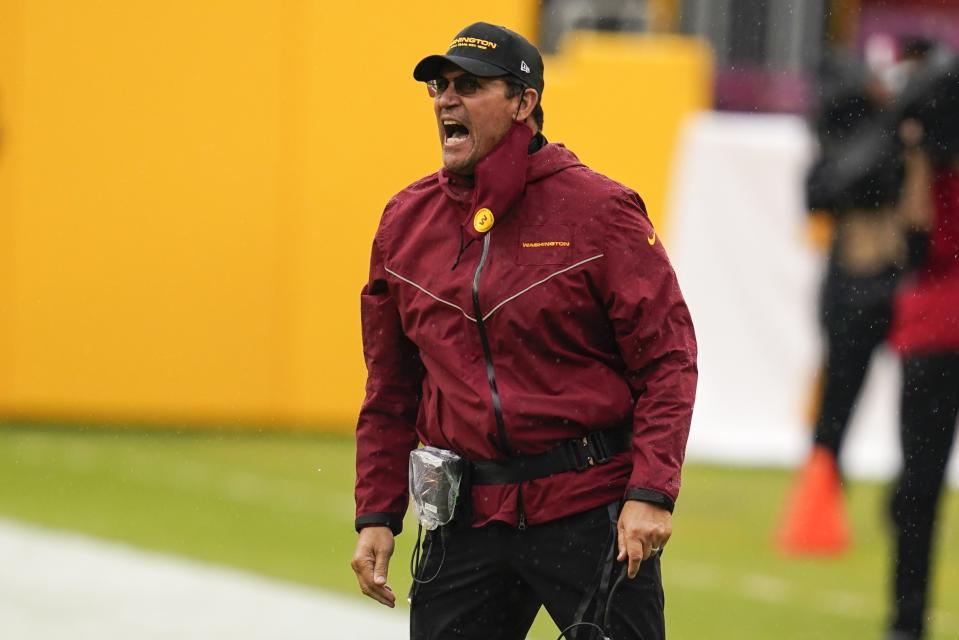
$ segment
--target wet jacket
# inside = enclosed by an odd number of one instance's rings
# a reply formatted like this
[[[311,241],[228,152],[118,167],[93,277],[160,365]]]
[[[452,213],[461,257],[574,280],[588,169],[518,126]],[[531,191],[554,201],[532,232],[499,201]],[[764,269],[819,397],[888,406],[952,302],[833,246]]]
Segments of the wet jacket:
[[[889,341],[902,355],[918,355],[948,352],[959,352],[959,169],[952,166],[941,168],[937,171],[932,185],[934,213],[925,259],[912,278],[902,286],[895,299],[893,326]]]
[[[697,377],[694,329],[670,263],[637,193],[587,168],[564,146],[550,143],[529,155],[530,130],[518,123],[476,167],[473,185],[442,170],[413,184],[389,200],[374,239],[369,280],[361,294],[362,328],[368,380],[357,428],[356,528],[385,523],[398,533],[407,504],[408,453],[420,443],[451,450],[470,460],[497,460],[540,453],[592,431],[620,427],[632,430],[632,448],[605,464],[515,484],[472,487],[473,526],[497,520],[514,525],[537,524],[589,509],[629,495],[671,508],[678,495]]]

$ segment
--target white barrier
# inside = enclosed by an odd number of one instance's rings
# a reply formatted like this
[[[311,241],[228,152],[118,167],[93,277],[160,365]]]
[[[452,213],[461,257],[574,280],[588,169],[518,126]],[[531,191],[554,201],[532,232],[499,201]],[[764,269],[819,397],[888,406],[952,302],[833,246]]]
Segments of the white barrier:
[[[807,408],[820,362],[821,339],[816,318],[816,299],[824,259],[806,240],[807,219],[802,192],[803,177],[814,153],[814,142],[804,121],[797,116],[706,113],[693,118],[686,126],[677,156],[671,198],[669,249],[694,319],[700,346],[700,383],[687,456],[691,460],[741,464],[794,466],[806,457],[811,437]],[[874,360],[843,454],[844,471],[855,477],[888,478],[896,472],[900,459],[897,434],[899,383],[898,361],[887,351]],[[953,486],[959,486],[959,461],[953,459],[950,474]]]

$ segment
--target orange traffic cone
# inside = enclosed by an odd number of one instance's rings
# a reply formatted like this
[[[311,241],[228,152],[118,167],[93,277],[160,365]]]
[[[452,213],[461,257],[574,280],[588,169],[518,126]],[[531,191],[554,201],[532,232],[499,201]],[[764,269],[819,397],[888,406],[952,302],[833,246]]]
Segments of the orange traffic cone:
[[[823,447],[815,446],[809,459],[800,472],[786,507],[786,511],[776,538],[777,546],[780,551],[788,555],[822,556],[840,554],[848,548],[850,541],[850,533],[836,460],[831,452]]]

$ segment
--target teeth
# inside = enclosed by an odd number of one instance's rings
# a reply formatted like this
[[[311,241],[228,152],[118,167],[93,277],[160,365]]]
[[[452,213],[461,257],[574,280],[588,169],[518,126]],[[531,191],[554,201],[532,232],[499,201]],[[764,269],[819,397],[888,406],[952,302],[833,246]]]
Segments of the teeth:
[[[449,118],[440,120],[445,130],[444,138],[447,144],[459,144],[465,141],[469,138],[469,130],[459,121],[454,119]]]

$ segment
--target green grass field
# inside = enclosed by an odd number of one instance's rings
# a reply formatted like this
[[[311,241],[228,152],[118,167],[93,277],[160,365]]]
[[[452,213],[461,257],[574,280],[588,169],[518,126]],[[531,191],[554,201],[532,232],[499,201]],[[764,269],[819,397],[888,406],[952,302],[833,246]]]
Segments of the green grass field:
[[[358,596],[349,563],[354,542],[352,489],[354,448],[349,438],[264,433],[134,431],[16,426],[0,427],[0,516],[81,532]],[[779,557],[769,540],[791,476],[783,471],[686,466],[683,493],[674,518],[674,535],[663,561],[669,632],[672,640],[753,639],[798,640],[880,638],[885,612],[889,551],[884,529],[884,486],[854,483],[847,494],[857,543],[842,559],[798,560]],[[948,495],[941,532],[932,640],[959,639],[959,493]],[[410,523],[399,539],[389,580],[398,593],[405,594],[410,582],[407,565],[416,530]],[[536,640],[553,640],[558,633],[548,618],[541,616],[529,637]]]

